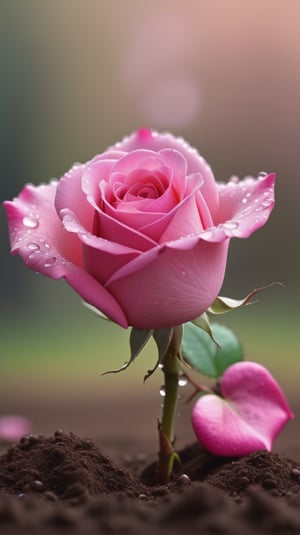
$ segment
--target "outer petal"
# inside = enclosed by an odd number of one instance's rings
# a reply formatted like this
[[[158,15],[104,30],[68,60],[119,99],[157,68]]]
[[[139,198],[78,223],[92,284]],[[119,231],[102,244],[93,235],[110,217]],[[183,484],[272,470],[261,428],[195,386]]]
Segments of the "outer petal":
[[[195,432],[200,442],[210,451],[216,455],[227,456],[240,456],[247,455],[259,449],[271,450],[272,443],[285,424],[293,415],[281,390],[271,374],[263,367],[253,362],[240,362],[233,365],[226,370],[220,384],[222,394],[224,399],[216,395],[206,395],[200,398],[196,403],[193,410],[192,421]]]
[[[82,177],[86,169],[86,165],[76,165],[63,176],[57,184],[55,201],[55,205],[58,215],[60,211],[67,208],[78,215],[80,223],[85,227],[87,231],[91,231],[92,229],[94,214],[94,210],[87,201],[86,196],[82,189]]]
[[[26,265],[35,271],[55,279],[64,278],[82,297],[86,301],[98,308],[114,321],[124,327],[128,325],[126,318],[120,306],[103,286],[82,268],[82,244],[75,234],[67,233],[62,226],[54,206],[54,201],[56,190],[56,184],[35,187],[28,184],[16,199],[4,203],[8,217],[12,254],[20,254]]]
[[[64,258],[76,265],[81,266],[82,262],[81,243],[75,235],[66,236],[60,221],[55,209],[54,202],[58,183],[54,182],[52,184],[46,185],[41,185],[37,187],[29,184],[25,186],[19,196],[12,201],[6,201],[4,205],[7,211],[12,254],[20,253],[26,264],[33,269],[35,263],[40,254],[50,258],[55,256]],[[49,269],[41,266],[41,272],[48,276]]]
[[[174,149],[184,155],[188,165],[187,174],[200,172],[204,180],[202,192],[206,202],[210,208],[213,219],[218,209],[218,193],[214,177],[210,167],[204,159],[199,154],[199,153],[181,138],[176,138],[172,135],[168,133],[159,134],[146,128],[142,128],[130,136],[125,138],[114,146],[108,150],[132,151],[138,149],[149,149],[155,151],[169,148]]]
[[[218,223],[232,236],[247,238],[256,230],[264,225],[269,217],[274,205],[274,192],[275,174],[270,174],[257,180],[250,178],[240,181],[233,179],[227,184],[219,184],[220,205],[216,223]]]
[[[214,300],[220,289],[224,276],[229,240],[214,244],[199,239],[193,248],[179,250],[164,246],[148,251],[119,270],[108,282],[106,287],[109,291],[121,305],[126,315],[129,325],[141,328],[162,328],[177,325],[188,321],[202,314]]]

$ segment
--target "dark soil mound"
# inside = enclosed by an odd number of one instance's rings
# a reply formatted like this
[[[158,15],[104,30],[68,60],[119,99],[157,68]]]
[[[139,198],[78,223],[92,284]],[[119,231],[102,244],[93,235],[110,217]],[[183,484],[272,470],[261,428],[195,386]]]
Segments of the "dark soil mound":
[[[0,459],[0,490],[4,493],[22,494],[27,493],[37,493],[49,495],[54,499],[78,501],[82,501],[87,494],[91,495],[108,494],[122,491],[132,496],[138,496],[143,490],[143,485],[125,469],[115,465],[110,458],[100,452],[92,440],[79,438],[73,434],[65,434],[58,430],[53,437],[48,438],[38,435],[30,435],[22,437],[18,445],[13,446]]]
[[[138,477],[136,460],[127,461],[126,467],[119,466],[99,450],[93,441],[57,431],[50,439],[39,435],[27,435],[0,457],[0,535],[16,535],[26,533],[33,535],[57,535],[61,533],[84,534],[88,535],[115,533],[133,535],[200,533],[204,535],[211,534],[246,535],[279,533],[283,535],[300,533],[300,465],[279,455],[261,451],[242,459],[227,459],[217,458],[207,453],[197,444],[187,447],[180,453],[182,464],[177,466],[173,482],[163,486],[155,484],[156,464],[143,466],[142,474]]]

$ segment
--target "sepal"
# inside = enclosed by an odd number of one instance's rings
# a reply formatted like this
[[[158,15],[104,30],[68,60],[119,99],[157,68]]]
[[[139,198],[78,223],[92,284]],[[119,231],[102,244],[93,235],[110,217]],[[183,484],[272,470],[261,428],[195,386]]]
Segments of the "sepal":
[[[252,297],[263,291],[268,288],[274,285],[283,285],[279,282],[274,282],[270,284],[256,289],[251,292],[244,298],[240,300],[235,299],[221,296],[218,296],[213,303],[206,311],[212,314],[223,314],[246,305],[254,304],[257,301],[251,301]]]
[[[158,351],[158,357],[155,365],[152,369],[148,370],[144,377],[144,382],[155,372],[158,367],[162,362],[165,356],[169,346],[173,333],[173,328],[168,328],[166,329],[157,329],[152,332],[152,335],[155,341]]]

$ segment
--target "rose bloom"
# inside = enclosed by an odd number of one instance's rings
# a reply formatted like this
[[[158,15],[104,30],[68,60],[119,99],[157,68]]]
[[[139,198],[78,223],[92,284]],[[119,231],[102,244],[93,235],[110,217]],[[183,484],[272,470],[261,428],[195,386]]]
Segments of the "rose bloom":
[[[256,179],[249,177],[240,182],[235,176],[226,184],[216,182],[209,166],[201,156],[183,140],[166,133],[159,134],[147,129],[141,129],[85,164],[76,164],[57,182],[38,186],[26,185],[18,197],[4,203],[8,218],[12,254],[20,254],[26,265],[35,271],[56,279],[64,278],[85,300],[120,325],[148,329],[171,327],[194,319],[203,313],[214,301],[221,287],[225,272],[229,242],[232,237],[246,238],[267,221],[274,203],[274,174],[262,174]]]

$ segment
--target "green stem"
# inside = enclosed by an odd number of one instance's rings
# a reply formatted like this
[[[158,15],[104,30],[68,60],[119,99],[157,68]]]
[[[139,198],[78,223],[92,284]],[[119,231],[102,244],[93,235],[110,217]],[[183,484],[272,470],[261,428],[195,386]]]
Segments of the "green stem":
[[[179,372],[177,360],[176,356],[171,355],[166,358],[164,363],[163,370],[165,381],[165,392],[161,425],[162,432],[166,435],[172,445],[174,441],[174,419],[178,395],[178,388]]]
[[[159,482],[162,484],[168,482],[171,474],[176,454],[173,448],[174,440],[174,421],[178,396],[178,383],[180,371],[178,357],[180,351],[180,347],[182,335],[182,327],[174,327],[172,338],[163,361],[163,366],[162,370],[165,378],[165,393],[163,406],[162,419],[159,425],[159,441],[160,445],[159,454]]]

